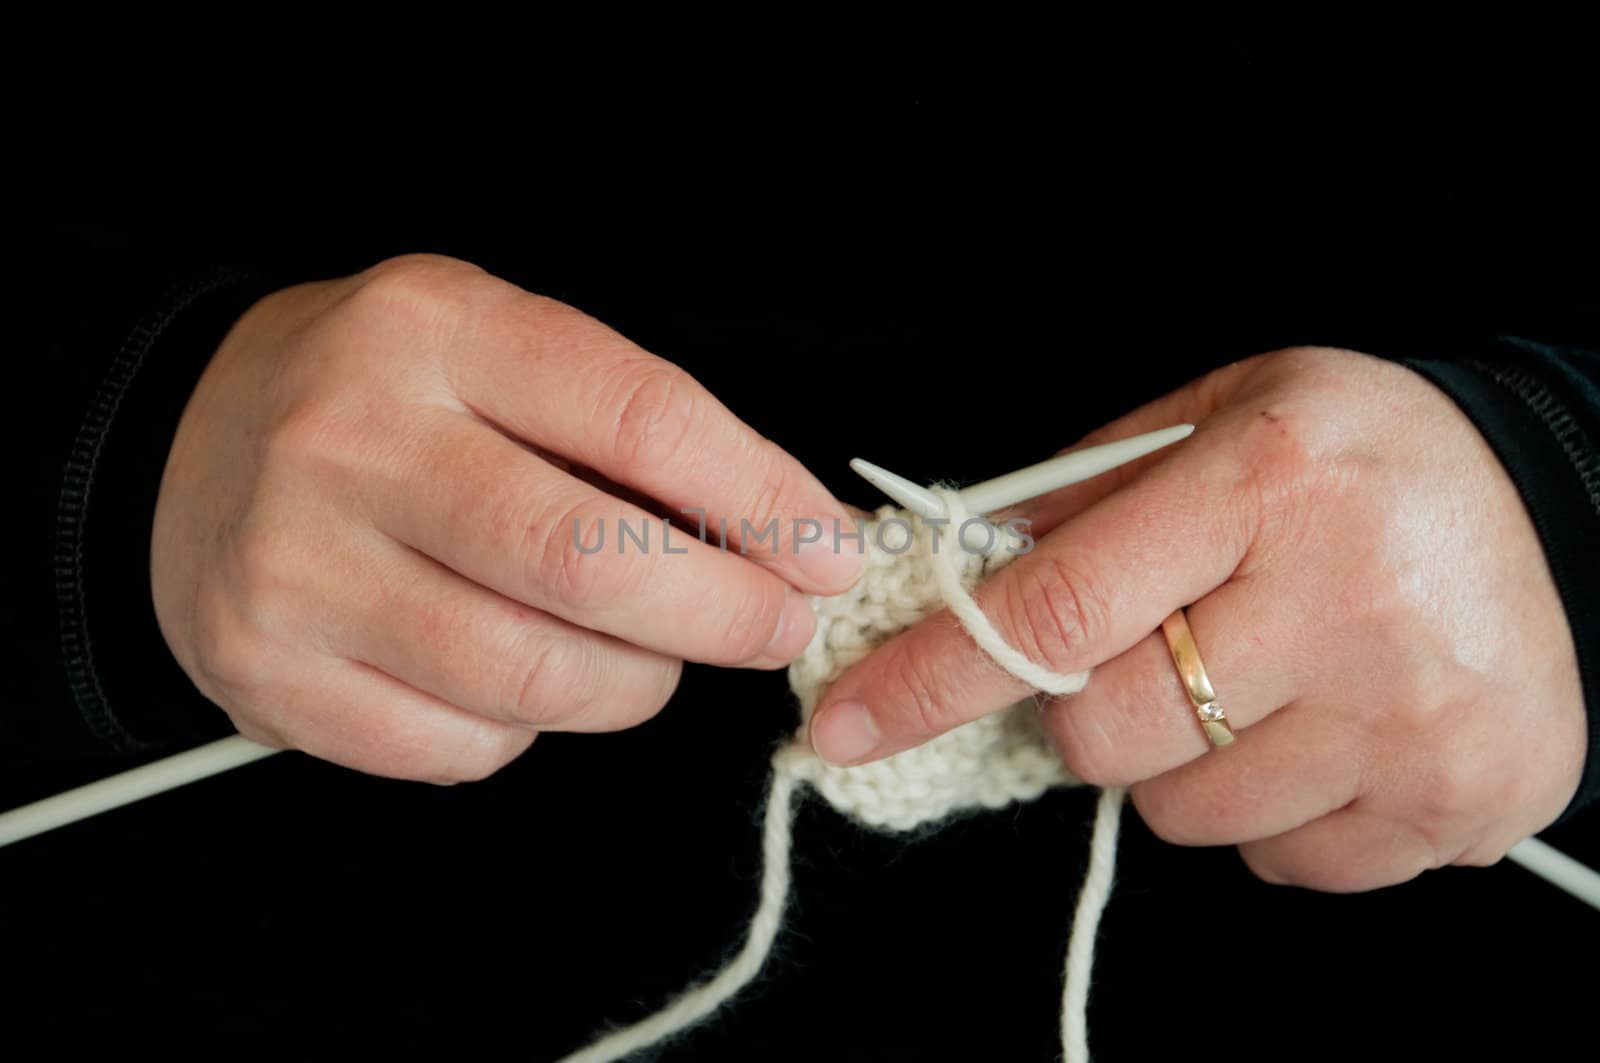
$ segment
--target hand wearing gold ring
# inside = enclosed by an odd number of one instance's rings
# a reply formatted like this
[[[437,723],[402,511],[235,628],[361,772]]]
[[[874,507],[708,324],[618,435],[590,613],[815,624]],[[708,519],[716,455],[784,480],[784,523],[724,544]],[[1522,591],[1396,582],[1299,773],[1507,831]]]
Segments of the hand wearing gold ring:
[[[1238,844],[1248,865],[1266,880],[1333,890],[1373,889],[1446,864],[1488,864],[1559,816],[1576,791],[1586,746],[1586,720],[1571,634],[1534,528],[1515,488],[1484,440],[1448,397],[1408,369],[1357,352],[1303,347],[1251,358],[1218,371],[1090,435],[1085,445],[1187,420],[1199,426],[1184,445],[1026,506],[1039,546],[985,583],[977,600],[1009,643],[1058,673],[1095,669],[1082,693],[1046,703],[1043,720],[1068,767],[1091,784],[1130,786],[1134,804],[1155,834],[1182,845]],[[850,764],[885,756],[1014,701],[1026,691],[985,659],[957,625],[934,616],[877,650],[834,684],[812,727],[821,754]],[[1237,741],[1217,753],[1161,627],[1180,608]]]

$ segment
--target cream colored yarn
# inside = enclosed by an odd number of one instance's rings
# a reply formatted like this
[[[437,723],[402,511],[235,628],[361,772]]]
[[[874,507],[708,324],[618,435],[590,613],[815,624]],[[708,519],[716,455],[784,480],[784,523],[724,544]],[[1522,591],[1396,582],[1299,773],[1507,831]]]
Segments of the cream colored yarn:
[[[609,1063],[683,1032],[713,1014],[759,973],[779,932],[789,890],[793,799],[806,782],[837,810],[871,829],[904,832],[931,825],[954,813],[1035,799],[1051,786],[1079,784],[1044,742],[1034,697],[950,731],[922,745],[870,764],[844,768],[822,761],[811,750],[807,733],[811,716],[827,688],[854,663],[914,623],[945,607],[998,666],[1040,690],[1061,695],[1082,689],[1088,674],[1061,675],[1045,670],[1005,643],[970,594],[978,583],[1012,559],[1024,541],[1002,527],[991,538],[975,525],[964,548],[955,540],[968,515],[955,491],[940,491],[951,522],[941,528],[886,506],[862,529],[866,572],[851,590],[837,597],[812,599],[819,626],[806,652],[789,667],[790,684],[800,702],[801,726],[775,753],[763,827],[763,875],[758,903],[742,947],[717,973],[641,1021],[602,1036],[561,1063]],[[1081,889],[1065,969],[1061,1027],[1063,1053],[1068,1063],[1087,1063],[1086,1002],[1094,939],[1110,890],[1123,791],[1105,790],[1097,808],[1089,869]]]
[[[842,768],[821,760],[811,751],[807,735],[810,718],[823,693],[845,670],[883,643],[946,604],[940,590],[939,565],[951,567],[966,591],[1011,560],[1024,541],[1006,529],[996,527],[992,551],[979,553],[986,536],[974,525],[969,534],[971,550],[958,547],[954,539],[966,513],[952,515],[950,524],[939,529],[919,519],[908,524],[882,522],[907,515],[887,506],[878,510],[864,532],[867,544],[864,575],[850,591],[835,597],[813,599],[819,625],[810,646],[789,668],[790,685],[800,700],[801,726],[793,741],[778,754],[779,768],[810,784],[836,809],[873,828],[907,831],[972,807],[998,808],[1012,802],[1033,800],[1051,786],[1079,784],[1045,743],[1039,727],[1037,702],[1031,697],[995,714],[972,721],[912,749],[870,764]],[[1062,692],[1078,690],[1087,674],[1061,678],[1055,685]],[[879,528],[887,549],[879,547]],[[933,554],[936,532],[939,554]]]

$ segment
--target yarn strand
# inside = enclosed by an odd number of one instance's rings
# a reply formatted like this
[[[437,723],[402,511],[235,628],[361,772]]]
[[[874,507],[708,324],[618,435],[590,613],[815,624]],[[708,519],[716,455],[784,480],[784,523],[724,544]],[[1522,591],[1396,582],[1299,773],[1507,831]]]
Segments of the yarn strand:
[[[850,663],[893,634],[944,604],[994,663],[1034,689],[1051,694],[1073,694],[1086,684],[1088,672],[1063,676],[1037,664],[1009,644],[981,610],[968,586],[1012,559],[999,551],[996,538],[982,554],[957,554],[965,548],[958,540],[940,546],[934,526],[925,523],[914,537],[926,548],[912,557],[888,547],[869,558],[869,574],[855,589],[856,598],[813,599],[819,618],[818,631],[804,657],[790,666],[790,682],[802,704],[801,734],[775,753],[764,819],[760,897],[741,948],[720,971],[644,1019],[607,1034],[563,1059],[560,1063],[611,1063],[682,1033],[713,1015],[760,974],[780,930],[790,890],[793,807],[804,781],[838,810],[875,829],[910,830],[962,808],[1031,800],[1051,786],[1079,784],[1041,740],[1029,702],[967,723],[916,748],[872,764],[845,768],[820,761],[803,736],[821,692]],[[1087,1063],[1086,1011],[1096,933],[1111,891],[1123,790],[1107,789],[1098,802],[1087,873],[1076,906],[1072,938],[1067,950],[1060,1020],[1063,1051],[1068,1063]],[[955,540],[969,516],[955,491],[939,491]],[[883,510],[878,517],[886,523],[894,510]]]
[[[714,977],[682,994],[674,1001],[643,1020],[606,1035],[582,1049],[563,1058],[559,1063],[611,1063],[654,1043],[682,1033],[712,1015],[755,978],[767,960],[780,928],[790,889],[793,802],[797,780],[780,766],[775,765],[767,798],[764,821],[760,899],[740,951]]]
[[[1008,673],[1038,690],[1055,696],[1079,692],[1087,682],[1088,672],[1066,675],[1054,672],[1034,662],[1007,642],[964,586],[954,563],[954,554],[963,547],[959,542],[953,541],[934,548],[935,562],[934,568],[938,589],[945,603],[977,645]],[[945,506],[953,540],[957,538],[969,515],[958,492],[948,489],[935,491]]]
[[[1065,1063],[1089,1063],[1087,1036],[1087,1004],[1096,940],[1100,921],[1111,895],[1122,807],[1125,795],[1124,788],[1112,787],[1103,790],[1099,799],[1091,842],[1089,866],[1079,895],[1065,967],[1061,1022],[1061,1038]]]

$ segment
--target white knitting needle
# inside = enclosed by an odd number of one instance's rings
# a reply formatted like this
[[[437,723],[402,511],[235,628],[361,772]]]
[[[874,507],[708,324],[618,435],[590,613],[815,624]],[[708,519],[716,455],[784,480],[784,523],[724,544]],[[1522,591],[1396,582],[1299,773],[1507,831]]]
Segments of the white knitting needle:
[[[960,491],[961,500],[971,514],[978,515],[993,512],[1075,483],[1085,481],[1188,437],[1195,430],[1193,424],[1182,424],[1066,454],[1008,473]],[[859,457],[850,462],[851,468],[899,504],[927,519],[944,517],[944,506],[933,492]]]
[[[280,752],[235,735],[0,814],[0,847],[31,837],[240,766]],[[1194,426],[1183,424],[1057,457],[962,490],[962,500],[975,515],[990,512],[1096,476],[1189,436]],[[1508,857],[1572,895],[1600,909],[1600,874],[1532,837],[1513,847]],[[938,497],[914,483],[857,458],[850,466],[900,504],[929,519],[945,516]]]
[[[260,745],[239,735],[233,735],[0,814],[0,847],[64,826],[241,766],[280,752],[277,748]]]

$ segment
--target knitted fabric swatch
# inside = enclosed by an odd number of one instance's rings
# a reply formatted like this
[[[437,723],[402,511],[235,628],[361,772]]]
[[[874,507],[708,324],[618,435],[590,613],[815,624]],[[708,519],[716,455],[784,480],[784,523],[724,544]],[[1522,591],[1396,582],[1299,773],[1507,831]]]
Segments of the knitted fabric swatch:
[[[972,599],[972,588],[1018,555],[1025,542],[1009,529],[971,522],[955,491],[940,491],[950,523],[938,526],[885,506],[863,525],[864,575],[850,590],[838,596],[812,598],[818,628],[806,651],[789,668],[789,681],[800,703],[801,727],[776,751],[765,814],[761,895],[742,948],[719,972],[645,1019],[608,1034],[565,1059],[562,1063],[608,1063],[678,1034],[711,1015],[758,974],[779,931],[789,890],[792,805],[800,783],[808,784],[834,808],[865,827],[890,832],[914,831],[959,812],[1033,800],[1053,786],[1080,785],[1044,740],[1034,696],[960,726],[921,745],[869,764],[842,768],[819,759],[809,747],[809,720],[829,686],[853,664],[906,628],[945,607],[998,666],[1041,691],[1063,695],[1081,690],[1089,674],[1059,675],[1037,666],[1005,642]],[[1069,1063],[1087,1063],[1085,1012],[1094,937],[1109,894],[1123,791],[1107,789],[1098,806],[1088,874],[1082,887],[1067,959],[1061,1023],[1062,1049]]]
[[[940,576],[950,574],[965,592],[1014,558],[1024,541],[1005,528],[993,528],[992,548],[983,551],[985,531],[974,523],[964,546],[954,542],[962,517],[939,529],[884,506],[864,531],[868,542],[863,576],[851,590],[837,597],[813,599],[819,625],[811,644],[789,669],[790,684],[800,702],[801,726],[791,743],[778,753],[778,768],[812,785],[832,807],[870,827],[905,832],[971,807],[999,808],[1013,802],[1033,800],[1053,785],[1078,785],[1043,739],[1035,699],[1030,697],[1002,711],[964,724],[917,747],[869,764],[843,768],[820,760],[811,750],[807,734],[810,719],[825,690],[852,665],[897,634],[945,605]],[[1076,692],[1087,679],[1085,675],[1054,677],[1058,692]]]

